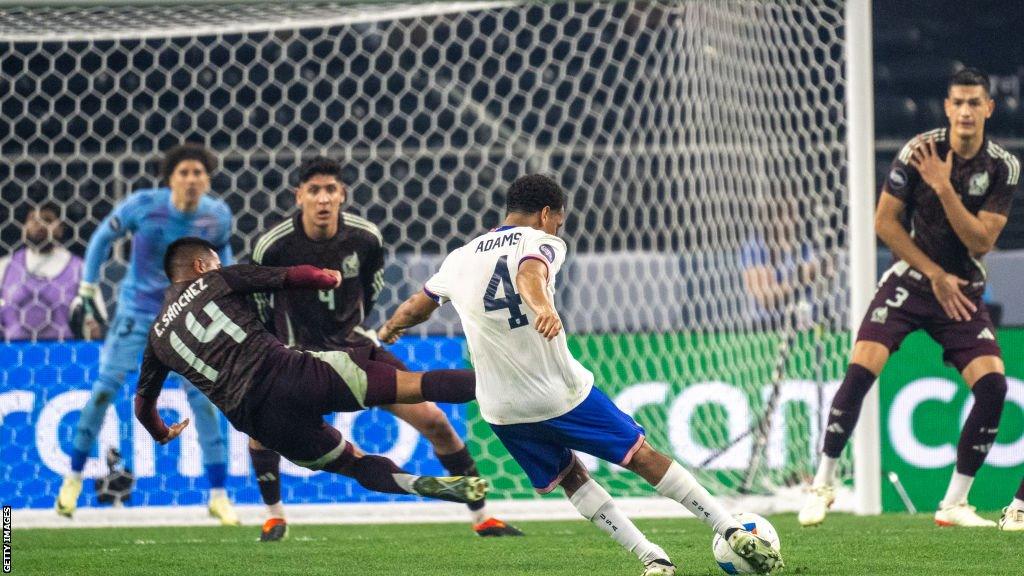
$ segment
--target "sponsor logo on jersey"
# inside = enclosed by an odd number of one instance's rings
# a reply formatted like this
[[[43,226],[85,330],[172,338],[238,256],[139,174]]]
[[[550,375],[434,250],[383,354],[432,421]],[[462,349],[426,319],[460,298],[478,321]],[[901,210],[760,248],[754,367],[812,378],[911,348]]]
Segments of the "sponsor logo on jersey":
[[[341,270],[343,278],[351,278],[359,275],[360,265],[359,258],[357,253],[354,253],[349,256],[344,258],[342,262],[342,270]]]
[[[969,196],[982,196],[988,191],[990,181],[988,172],[982,172],[974,175],[970,179],[968,192]]]
[[[884,324],[887,320],[888,312],[888,308],[884,306],[877,308],[873,310],[871,317],[871,321],[875,323]]]
[[[541,253],[548,261],[553,263],[555,258],[555,253],[554,249],[551,245],[545,244],[539,245],[539,250]]]
[[[905,187],[907,183],[907,176],[905,172],[902,168],[893,168],[889,175],[889,181],[894,189],[901,189]]]

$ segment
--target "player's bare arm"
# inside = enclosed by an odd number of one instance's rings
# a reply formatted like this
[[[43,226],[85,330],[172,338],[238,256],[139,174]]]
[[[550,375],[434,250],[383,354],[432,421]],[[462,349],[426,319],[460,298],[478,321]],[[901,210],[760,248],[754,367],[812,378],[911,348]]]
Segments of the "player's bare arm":
[[[526,303],[536,315],[534,326],[537,331],[549,341],[558,335],[562,328],[562,324],[557,312],[545,288],[548,270],[546,265],[539,261],[530,259],[523,262],[520,266],[515,279],[517,288]]]
[[[417,292],[403,302],[395,312],[378,331],[378,336],[381,341],[392,345],[407,329],[426,321],[439,306],[436,302],[421,292]]]
[[[969,319],[976,310],[975,304],[962,293],[961,287],[968,284],[967,280],[948,273],[928,257],[915,243],[902,224],[901,220],[905,206],[904,202],[886,192],[882,192],[876,212],[875,225],[876,233],[895,254],[915,269],[926,275],[930,280],[934,294],[945,312],[951,318],[958,321]]]
[[[957,235],[974,257],[983,255],[992,250],[998,237],[1007,221],[1006,217],[1002,215],[983,211],[976,216],[966,209],[952,185],[950,178],[952,168],[953,152],[949,151],[944,159],[937,155],[935,141],[927,140],[916,148],[912,154],[910,162],[918,171],[925,182],[935,191],[941,202],[950,224]]]

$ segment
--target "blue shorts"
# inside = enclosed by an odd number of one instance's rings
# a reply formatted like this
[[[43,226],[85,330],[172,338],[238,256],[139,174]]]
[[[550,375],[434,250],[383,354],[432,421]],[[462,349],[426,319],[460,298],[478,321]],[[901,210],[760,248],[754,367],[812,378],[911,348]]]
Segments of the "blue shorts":
[[[568,412],[555,418],[533,423],[503,425],[489,424],[495,434],[526,473],[535,489],[542,494],[552,491],[568,472],[574,461],[573,450],[583,452],[613,463],[625,466],[645,440],[645,429],[623,412],[598,388],[594,387],[584,401]]]

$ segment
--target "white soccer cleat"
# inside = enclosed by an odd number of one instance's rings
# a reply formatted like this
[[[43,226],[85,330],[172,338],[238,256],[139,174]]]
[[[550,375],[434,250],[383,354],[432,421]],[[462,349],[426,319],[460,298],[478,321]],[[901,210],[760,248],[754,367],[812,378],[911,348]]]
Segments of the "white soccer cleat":
[[[645,570],[642,574],[642,576],[674,576],[676,567],[673,563],[666,559],[657,559],[645,564]]]
[[[954,526],[967,527],[996,527],[996,522],[983,518],[976,513],[976,508],[967,504],[965,501],[956,505],[941,508],[936,511],[934,518],[935,524],[941,527],[950,527]]]
[[[798,516],[798,520],[801,525],[805,527],[814,526],[820,524],[824,521],[829,510],[835,500],[835,489],[830,485],[824,485],[816,487],[812,487],[805,503]]]
[[[1005,531],[1024,531],[1024,510],[1007,508],[1003,509],[1001,517],[998,524],[998,529]]]
[[[77,478],[70,476],[66,476],[63,480],[55,504],[55,508],[58,514],[66,517],[71,518],[77,508],[77,501],[82,491],[83,483],[81,478]]]
[[[227,496],[220,496],[209,499],[208,508],[209,515],[219,520],[222,526],[240,526],[240,521],[236,513],[230,500]]]

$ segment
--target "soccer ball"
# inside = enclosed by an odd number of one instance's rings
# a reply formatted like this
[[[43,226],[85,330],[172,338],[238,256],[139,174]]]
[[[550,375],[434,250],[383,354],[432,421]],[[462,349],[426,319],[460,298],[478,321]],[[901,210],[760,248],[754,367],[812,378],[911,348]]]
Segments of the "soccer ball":
[[[746,561],[734,552],[725,538],[720,535],[716,534],[712,544],[713,553],[718,564],[727,574],[752,574],[756,572]],[[735,515],[745,529],[768,541],[775,550],[781,551],[781,543],[775,528],[764,518],[756,514],[750,513],[741,513]]]

